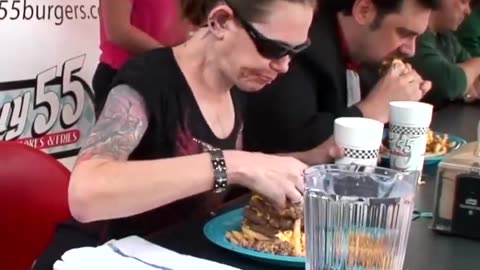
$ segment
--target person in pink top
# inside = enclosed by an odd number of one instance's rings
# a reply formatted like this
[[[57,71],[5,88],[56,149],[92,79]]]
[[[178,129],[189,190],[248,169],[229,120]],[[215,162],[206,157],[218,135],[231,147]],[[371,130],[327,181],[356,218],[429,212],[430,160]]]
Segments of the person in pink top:
[[[184,42],[188,37],[188,33],[192,30],[192,26],[188,21],[183,19],[180,10],[179,0],[100,0],[100,47],[101,51],[100,60],[93,79],[93,86],[95,93],[95,109],[97,117],[102,110],[109,92],[111,83],[117,72],[131,57],[159,47],[170,47]]]

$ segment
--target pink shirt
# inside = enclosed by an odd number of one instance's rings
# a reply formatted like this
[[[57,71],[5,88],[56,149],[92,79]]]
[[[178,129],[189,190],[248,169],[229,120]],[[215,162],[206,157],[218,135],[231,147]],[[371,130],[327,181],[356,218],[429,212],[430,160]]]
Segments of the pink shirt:
[[[131,24],[148,34],[160,42],[163,46],[171,46],[179,44],[186,40],[187,34],[191,27],[182,17],[179,8],[179,0],[130,0],[132,3],[131,20]],[[101,62],[109,65],[115,69],[121,68],[126,61],[131,57],[131,54],[126,50],[114,44],[108,40],[104,22],[101,15],[100,22],[100,48],[102,52],[100,58]]]

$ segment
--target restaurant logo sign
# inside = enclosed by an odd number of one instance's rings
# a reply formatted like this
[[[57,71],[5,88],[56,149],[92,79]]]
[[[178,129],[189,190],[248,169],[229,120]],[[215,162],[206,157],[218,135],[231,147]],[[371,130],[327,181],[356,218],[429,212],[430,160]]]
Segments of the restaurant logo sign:
[[[0,0],[0,32],[4,41],[9,40],[0,44],[0,103],[0,140],[19,142],[44,151],[60,158],[76,155],[95,122],[93,100],[94,94],[90,83],[98,60],[98,0],[83,0],[80,6],[76,0],[21,0],[6,1]]]
[[[84,67],[85,55],[81,55],[67,60],[60,67],[55,66],[39,73],[33,79],[0,83],[0,139],[8,141],[17,141],[38,149],[44,149],[51,153],[60,152],[73,147],[80,147],[79,143],[82,132],[88,130],[94,121],[93,102],[93,92],[85,80],[76,75]]]

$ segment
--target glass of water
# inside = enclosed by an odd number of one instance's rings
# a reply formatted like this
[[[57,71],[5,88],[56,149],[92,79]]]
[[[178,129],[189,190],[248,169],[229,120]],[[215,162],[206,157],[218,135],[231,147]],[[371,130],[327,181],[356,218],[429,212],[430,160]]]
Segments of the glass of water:
[[[308,168],[305,172],[305,222],[306,244],[306,270],[402,270],[414,205],[414,196],[419,172],[401,172],[384,168],[359,165],[321,165]]]

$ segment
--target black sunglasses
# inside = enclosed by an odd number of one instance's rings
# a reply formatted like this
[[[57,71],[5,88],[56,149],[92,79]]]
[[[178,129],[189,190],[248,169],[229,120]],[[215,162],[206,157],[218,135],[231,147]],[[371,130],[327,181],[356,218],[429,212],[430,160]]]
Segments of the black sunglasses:
[[[258,52],[264,57],[270,59],[279,59],[287,55],[292,56],[299,53],[303,51],[309,47],[311,43],[309,39],[305,42],[296,46],[292,46],[285,42],[268,38],[255,29],[255,27],[246,20],[242,18],[236,10],[226,1],[225,2],[232,10],[237,19],[248,34],[251,39],[255,45]]]

